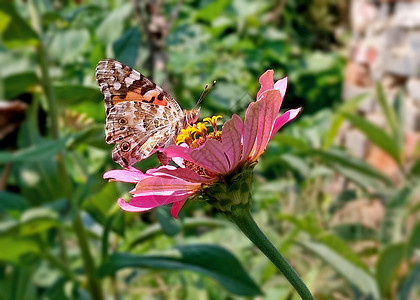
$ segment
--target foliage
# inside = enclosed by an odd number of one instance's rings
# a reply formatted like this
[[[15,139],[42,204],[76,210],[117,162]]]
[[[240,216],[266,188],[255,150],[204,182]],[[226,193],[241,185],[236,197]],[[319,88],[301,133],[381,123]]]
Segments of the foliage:
[[[387,120],[387,128],[380,128],[354,113],[364,96],[339,103],[344,60],[335,50],[342,40],[333,33],[346,12],[345,1],[318,0],[306,1],[248,1],[242,0],[190,1],[166,1],[160,11],[164,19],[163,44],[153,39],[142,21],[152,21],[142,0],[137,8],[127,1],[4,1],[0,3],[0,98],[10,104],[15,98],[27,104],[24,117],[8,120],[17,129],[0,140],[0,281],[1,299],[101,299],[105,293],[126,299],[232,299],[264,293],[263,299],[290,299],[293,293],[286,281],[239,233],[231,224],[225,222],[206,205],[198,202],[189,202],[175,221],[165,208],[145,214],[131,214],[120,212],[115,200],[129,191],[127,186],[104,182],[101,174],[115,166],[110,157],[111,147],[104,142],[103,125],[105,117],[101,95],[94,79],[95,64],[102,58],[111,57],[135,67],[169,90],[184,108],[192,107],[204,84],[216,79],[218,83],[203,103],[202,115],[242,113],[257,91],[259,74],[272,67],[278,77],[288,76],[290,84],[285,101],[286,107],[304,106],[306,115],[274,137],[256,170],[254,212],[258,221],[286,257],[291,261],[318,299],[380,299],[408,299],[419,294],[419,205],[416,201],[420,161],[407,161],[405,154],[401,95],[390,106],[381,87],[377,86],[378,102]],[[398,183],[334,142],[341,126],[347,120],[397,164],[401,179]],[[337,217],[346,206],[357,203],[361,199],[383,203],[384,215],[380,226],[372,228],[361,222],[336,222]],[[157,165],[157,159],[152,158],[136,165],[142,170]],[[344,179],[339,191],[331,191],[338,176]]]

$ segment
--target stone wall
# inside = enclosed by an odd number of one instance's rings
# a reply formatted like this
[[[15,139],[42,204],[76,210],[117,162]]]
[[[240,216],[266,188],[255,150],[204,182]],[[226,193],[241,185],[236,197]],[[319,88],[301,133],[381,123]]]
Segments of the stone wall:
[[[405,146],[405,158],[407,162],[412,154],[420,135],[420,1],[390,1],[352,0],[350,15],[352,37],[350,45],[349,58],[345,75],[346,79],[343,89],[344,99],[349,99],[358,94],[365,93],[369,95],[359,108],[358,113],[381,127],[387,123],[375,97],[375,83],[379,81],[382,85],[388,100],[391,104],[399,90],[403,92],[405,115]],[[397,168],[391,159],[379,149],[368,142],[364,135],[347,124],[343,127],[339,138],[341,143],[348,147],[356,155],[364,158],[371,164],[387,174],[398,180]]]

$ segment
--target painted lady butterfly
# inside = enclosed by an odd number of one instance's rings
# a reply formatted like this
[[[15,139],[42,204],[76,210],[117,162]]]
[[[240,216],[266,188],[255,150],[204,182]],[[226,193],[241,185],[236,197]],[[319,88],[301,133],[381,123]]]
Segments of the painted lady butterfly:
[[[197,121],[200,109],[182,110],[174,98],[153,82],[140,73],[117,61],[105,58],[98,63],[96,69],[96,80],[104,96],[106,115],[106,142],[116,144],[112,154],[112,159],[123,167],[127,167],[150,156],[161,148],[174,144],[176,137],[182,129]]]

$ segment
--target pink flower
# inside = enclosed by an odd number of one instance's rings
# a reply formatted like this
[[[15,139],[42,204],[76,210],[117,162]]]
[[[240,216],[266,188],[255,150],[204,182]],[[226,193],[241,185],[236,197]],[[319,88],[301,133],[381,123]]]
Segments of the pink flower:
[[[130,192],[134,196],[129,203],[120,198],[118,202],[122,209],[133,212],[145,211],[164,204],[172,203],[172,215],[176,218],[179,211],[189,197],[200,193],[213,184],[249,166],[256,161],[265,150],[268,143],[274,135],[283,125],[292,120],[299,114],[301,108],[289,110],[278,116],[287,86],[287,77],[273,83],[273,70],[268,70],[260,77],[259,81],[261,86],[255,101],[248,106],[244,122],[236,113],[223,126],[221,132],[217,130],[216,122],[218,117],[207,118],[209,123],[213,126],[214,131],[210,135],[202,124],[198,124],[189,131],[184,129],[183,135],[194,134],[184,141],[188,144],[170,146],[160,151],[178,163],[181,167],[163,166],[156,169],[148,170],[145,174],[132,167],[126,170],[113,170],[104,174],[105,179],[136,183],[136,187]],[[193,138],[197,139],[191,143]]]

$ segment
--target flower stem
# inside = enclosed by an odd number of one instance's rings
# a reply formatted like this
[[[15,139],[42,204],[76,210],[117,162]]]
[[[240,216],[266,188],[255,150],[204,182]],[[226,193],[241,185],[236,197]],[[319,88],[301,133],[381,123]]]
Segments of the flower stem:
[[[101,282],[97,278],[95,275],[95,267],[94,263],[89,247],[88,241],[84,227],[82,221],[80,217],[79,212],[75,212],[75,216],[73,222],[73,227],[77,236],[86,273],[88,279],[90,291],[93,299],[101,300],[104,299],[101,286]]]
[[[269,240],[254,221],[249,210],[248,206],[234,206],[230,212],[225,212],[229,219],[235,223],[241,230],[273,263],[295,289],[301,297],[303,299],[314,299],[308,288],[294,269],[280,253],[274,245]]]

